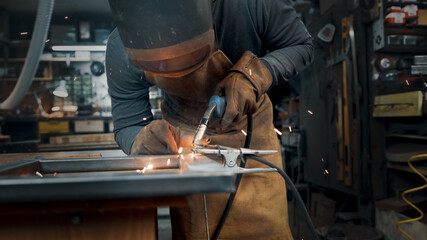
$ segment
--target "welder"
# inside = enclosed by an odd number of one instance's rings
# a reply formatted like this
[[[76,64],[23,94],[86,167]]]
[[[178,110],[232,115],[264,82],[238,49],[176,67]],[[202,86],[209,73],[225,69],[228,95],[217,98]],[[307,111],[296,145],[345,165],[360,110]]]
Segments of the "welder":
[[[288,80],[312,61],[313,49],[311,37],[293,8],[284,0],[182,0],[178,1],[160,0],[153,1],[129,0],[109,0],[117,28],[110,34],[106,55],[106,67],[109,90],[111,96],[115,138],[125,153],[133,155],[177,153],[179,147],[183,146],[184,132],[193,135],[212,95],[225,96],[226,102],[225,114],[220,119],[211,119],[206,133],[211,143],[238,148],[244,146],[245,136],[241,130],[246,130],[248,115],[253,121],[251,148],[279,150],[277,154],[266,157],[269,161],[281,166],[280,146],[273,125],[272,105],[266,92],[274,85]],[[286,194],[283,181],[278,174],[255,173],[243,176],[234,203],[218,239],[292,239],[287,213]],[[202,195],[188,196],[188,206],[170,210],[174,239],[206,239],[207,231],[212,235],[220,219],[228,198],[228,194],[208,194],[206,200],[206,214]],[[149,88],[154,84],[165,92],[161,107],[163,120],[154,120],[150,109]],[[248,162],[247,167],[266,167],[258,163]],[[209,227],[205,227],[205,214],[208,218]]]

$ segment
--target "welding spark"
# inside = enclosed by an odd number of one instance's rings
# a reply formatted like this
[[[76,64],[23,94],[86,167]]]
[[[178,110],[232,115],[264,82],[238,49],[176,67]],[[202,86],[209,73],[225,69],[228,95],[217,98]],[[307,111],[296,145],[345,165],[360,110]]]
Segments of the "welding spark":
[[[167,162],[167,166],[171,165],[170,164],[170,159],[168,159]]]
[[[246,136],[247,136],[247,134],[242,128],[241,132]]]
[[[20,35],[27,35],[29,33],[27,32],[21,32]]]
[[[178,151],[179,154],[181,154],[183,150],[183,148],[181,146]]]
[[[139,169],[137,169],[136,172],[140,173],[142,171]]]
[[[312,115],[313,115],[313,112],[310,110],[308,110],[308,113]]]
[[[43,175],[39,172],[37,170],[36,175],[38,175],[39,177],[43,177]]]
[[[145,173],[146,169],[145,166],[142,170],[142,173]]]
[[[288,126],[289,130],[289,132],[292,132],[292,127],[290,126]]]
[[[329,172],[326,168],[324,171],[324,175],[328,175],[329,173]]]
[[[409,84],[408,80],[405,80],[407,85],[409,86]]]
[[[65,15],[64,19],[68,19],[70,17],[66,16]]]
[[[51,39],[48,39],[44,42],[48,43],[50,40]]]
[[[274,130],[278,135],[282,135],[282,131],[281,133],[278,129],[274,128]]]
[[[147,167],[148,171],[149,170],[153,169],[153,165],[151,164],[150,163]]]
[[[144,121],[146,121],[148,119],[145,117],[141,119]]]

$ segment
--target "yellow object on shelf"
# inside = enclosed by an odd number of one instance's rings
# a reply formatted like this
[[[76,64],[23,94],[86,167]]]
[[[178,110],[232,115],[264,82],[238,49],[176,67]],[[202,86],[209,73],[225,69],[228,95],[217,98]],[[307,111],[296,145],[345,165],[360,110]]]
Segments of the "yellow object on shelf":
[[[415,91],[411,92],[375,96],[373,115],[375,117],[401,117],[418,116],[422,116],[423,95],[421,91]]]
[[[53,121],[39,121],[38,125],[39,131],[39,136],[40,134],[53,133],[68,133],[70,132],[69,123],[68,121],[64,121],[57,120]]]

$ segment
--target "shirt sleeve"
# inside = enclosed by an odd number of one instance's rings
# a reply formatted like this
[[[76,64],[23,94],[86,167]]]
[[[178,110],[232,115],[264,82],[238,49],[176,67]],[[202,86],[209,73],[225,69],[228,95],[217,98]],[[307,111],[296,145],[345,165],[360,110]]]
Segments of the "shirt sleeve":
[[[123,44],[116,28],[110,35],[107,45],[106,56],[106,67],[108,90],[111,97],[115,139],[118,144],[126,154],[129,154],[134,139],[141,129],[146,125],[152,121],[153,117],[149,100],[149,88],[151,85],[145,80],[143,71],[135,66],[130,60],[125,52]]]
[[[272,74],[275,84],[285,81],[297,74],[312,61],[314,49],[311,36],[303,23],[297,15],[295,10],[284,0],[262,0],[261,7],[257,12],[257,23],[258,33],[264,46],[269,52],[260,59],[265,64]]]

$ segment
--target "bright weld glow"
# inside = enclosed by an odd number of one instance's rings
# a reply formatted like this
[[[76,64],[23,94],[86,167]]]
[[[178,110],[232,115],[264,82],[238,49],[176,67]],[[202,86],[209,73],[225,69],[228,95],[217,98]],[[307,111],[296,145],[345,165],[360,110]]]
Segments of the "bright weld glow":
[[[43,175],[39,172],[37,170],[36,175],[38,175],[39,177],[43,177]]]
[[[178,151],[179,154],[182,153],[183,149],[181,146]]]
[[[325,176],[326,175],[330,174],[329,173],[329,172],[326,168],[324,171]]]
[[[274,130],[278,135],[282,135],[282,131],[281,133],[278,129],[274,128]]]
[[[308,113],[312,115],[313,115],[313,112],[310,110],[308,110]]]
[[[170,159],[168,159],[167,162],[167,166],[171,165],[170,164]]]
[[[242,128],[241,132],[246,136],[247,136],[247,134]]]
[[[140,173],[142,171],[139,169],[137,169],[136,172]]]
[[[292,132],[292,127],[291,126],[287,127],[289,128],[289,132]]]
[[[27,35],[29,33],[27,32],[21,32],[20,35]]]
[[[145,117],[141,119],[144,121],[146,121],[148,119]]]
[[[70,17],[66,16],[63,18],[67,19]]]
[[[182,158],[185,156],[182,154],[179,156]]]
[[[408,80],[405,80],[407,85],[409,86],[409,84]]]
[[[150,163],[147,167],[148,171],[149,170],[153,169],[153,165],[151,164]]]
[[[249,69],[249,75],[252,75],[251,69]]]
[[[50,39],[48,39],[45,41],[46,43],[50,41]]]
[[[142,170],[142,173],[145,173],[146,169],[145,166]]]

